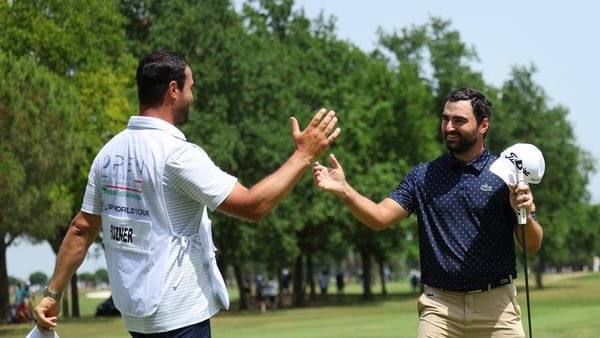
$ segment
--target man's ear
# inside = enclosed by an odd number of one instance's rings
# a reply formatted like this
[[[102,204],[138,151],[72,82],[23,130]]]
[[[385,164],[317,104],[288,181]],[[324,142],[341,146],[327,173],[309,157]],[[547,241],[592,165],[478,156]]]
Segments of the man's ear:
[[[172,80],[169,84],[166,91],[165,92],[165,100],[176,100],[178,97],[180,92],[176,81]]]
[[[489,120],[487,117],[483,119],[479,127],[479,132],[480,134],[484,134],[488,131],[489,125]]]

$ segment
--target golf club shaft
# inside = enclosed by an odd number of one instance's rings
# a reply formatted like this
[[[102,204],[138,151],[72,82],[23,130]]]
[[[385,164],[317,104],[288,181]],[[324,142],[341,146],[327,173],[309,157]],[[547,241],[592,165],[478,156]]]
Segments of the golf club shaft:
[[[519,208],[518,213],[518,222],[520,225],[521,229],[523,260],[525,283],[526,297],[528,320],[528,327],[529,337],[532,338],[531,314],[530,307],[528,276],[527,256],[526,245],[526,212],[525,208]],[[522,160],[515,160],[516,177],[517,181],[517,185],[521,184],[525,184],[523,169],[523,165]]]
[[[523,170],[523,165],[522,160],[515,160],[515,164],[516,174],[517,185],[521,185],[525,184],[525,182]],[[518,224],[522,225],[526,224],[526,212],[525,208],[519,208],[518,213]]]
[[[530,300],[529,295],[528,274],[527,257],[525,233],[525,225],[521,225],[522,242],[523,262],[525,282],[526,298],[527,310],[528,320],[528,324],[529,338],[532,338],[532,328],[531,319]]]

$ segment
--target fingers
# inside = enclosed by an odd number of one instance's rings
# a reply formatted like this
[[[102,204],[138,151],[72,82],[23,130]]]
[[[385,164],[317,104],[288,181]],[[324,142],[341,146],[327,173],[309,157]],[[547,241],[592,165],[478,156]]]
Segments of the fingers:
[[[329,156],[329,160],[332,166],[332,168],[337,169],[341,168],[341,164],[339,162],[336,158],[334,154],[330,154]]]
[[[293,137],[297,152],[301,156],[305,158],[310,162],[321,156],[324,150],[331,145],[341,132],[340,128],[336,128],[337,118],[334,111],[327,112],[324,108],[318,111],[305,129],[301,131],[298,125],[298,121],[294,118],[290,118]]]
[[[340,134],[341,130],[339,127],[335,128],[338,120],[336,116],[334,111],[330,111],[326,116],[321,122],[319,126],[321,128],[325,128],[321,130],[325,135],[329,135],[327,138],[328,143],[331,144],[337,137]]]
[[[334,142],[340,134],[341,132],[341,127],[340,129],[339,127],[335,129],[334,132],[329,135],[327,139],[328,143],[330,144]],[[337,117],[336,120],[337,122]]]
[[[313,117],[311,121],[310,122],[308,127],[311,128],[317,129],[320,125],[321,126],[323,118],[327,112],[325,108],[321,108]]]
[[[321,108],[315,115],[308,126],[320,131],[328,136],[328,141],[331,142],[337,138],[341,131],[339,127],[334,130],[337,120],[336,114],[334,110],[327,112],[326,108]]]
[[[292,134],[294,137],[300,133],[299,124],[296,118],[292,116],[291,118],[290,116],[290,121],[292,132]]]
[[[57,326],[57,322],[58,316],[48,316],[49,313],[55,313],[55,311],[51,310],[52,306],[45,302],[45,298],[40,301],[40,302],[33,310],[34,317],[36,318],[36,322],[39,329],[43,334],[48,334],[49,330],[54,328]]]
[[[533,202],[533,196],[527,184],[510,184],[512,195],[514,199],[516,208],[524,208],[530,211],[534,209]]]
[[[320,162],[316,161],[313,166],[312,173],[313,171],[313,178],[318,185],[323,178],[329,175],[330,168],[327,167],[321,164]]]
[[[321,183],[322,179],[321,176],[323,172],[327,170],[327,168],[322,165],[318,162],[315,162],[314,166],[313,167],[313,179],[318,188],[322,188],[322,184]]]
[[[313,172],[316,172],[321,170],[325,167],[317,161],[316,163],[315,161],[313,168]]]
[[[335,111],[329,111],[326,116],[322,119],[319,125],[319,128],[324,132],[328,134],[331,133],[337,122],[337,119]]]
[[[515,184],[514,188],[515,192],[517,195],[522,194],[527,194],[530,192],[529,185],[525,184]]]
[[[294,138],[299,137],[303,132],[310,131],[315,131],[320,134],[325,135],[326,144],[329,145],[335,141],[341,132],[341,128],[335,128],[338,120],[335,111],[331,111],[327,112],[326,108],[321,108],[314,116],[304,131],[300,131],[299,123],[295,117],[290,117],[290,121],[292,130],[292,134]]]
[[[330,154],[328,157],[333,169],[340,169],[341,167],[341,165],[337,159],[334,154]],[[323,170],[327,168],[317,161],[316,163],[315,161],[313,168],[313,172],[318,172]]]
[[[38,317],[37,321],[37,325],[39,329],[42,333],[46,335],[49,331],[57,326],[56,322],[57,318],[58,317],[48,317],[50,318],[42,317]]]

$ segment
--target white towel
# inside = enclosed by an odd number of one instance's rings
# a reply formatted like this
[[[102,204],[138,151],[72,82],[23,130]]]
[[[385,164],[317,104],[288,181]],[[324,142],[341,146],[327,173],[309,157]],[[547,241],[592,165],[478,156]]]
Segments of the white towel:
[[[228,310],[230,305],[229,295],[222,275],[217,265],[215,252],[217,251],[212,238],[211,221],[208,216],[207,208],[205,206],[199,228],[199,238],[204,251],[206,262],[208,265],[208,270],[211,277],[212,290],[215,299],[221,308]]]
[[[39,329],[37,325],[35,325],[25,338],[59,338],[59,335],[52,329],[49,330],[48,334],[43,334]]]

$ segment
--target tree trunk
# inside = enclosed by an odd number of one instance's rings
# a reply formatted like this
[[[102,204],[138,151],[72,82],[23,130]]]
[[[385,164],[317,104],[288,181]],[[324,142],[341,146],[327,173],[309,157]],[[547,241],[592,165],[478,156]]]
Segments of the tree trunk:
[[[306,278],[306,282],[308,283],[310,290],[310,294],[309,298],[311,302],[315,301],[317,296],[316,287],[314,276],[314,266],[312,256],[310,253],[307,253],[306,266],[307,274]]]
[[[534,270],[535,274],[536,286],[539,289],[543,289],[543,280],[542,280],[544,269],[543,258],[539,257],[535,260],[534,265]]]
[[[248,310],[249,308],[248,299],[250,295],[250,284],[246,285],[244,281],[244,277],[242,273],[242,268],[237,264],[233,266],[234,272],[234,277],[237,283],[238,287],[238,291],[240,296],[239,305],[239,310]]]
[[[70,292],[65,292],[65,293],[61,301],[62,301],[61,312],[63,316],[63,318],[69,318],[70,316],[69,297]]]
[[[283,269],[282,267],[278,267],[278,268],[275,274],[274,273],[274,278],[278,281],[278,285],[277,296],[275,301],[277,302],[277,308],[279,309],[283,308],[284,304],[284,297],[287,296],[283,293],[282,286],[282,278],[281,278]]]
[[[80,317],[79,301],[79,297],[77,281],[78,281],[77,274],[76,272],[71,278],[71,291],[72,299],[71,297],[72,309],[72,316],[78,318]]]
[[[363,298],[366,300],[372,300],[373,296],[371,288],[371,256],[367,248],[360,248],[360,252],[362,264],[362,273],[361,280],[363,288]]]
[[[292,268],[293,290],[293,307],[304,307],[304,293],[303,276],[302,253],[296,257],[296,262]]]
[[[9,289],[6,258],[6,252],[7,246],[3,238],[0,242],[0,315],[3,323],[6,320],[10,306],[10,297],[11,297]]]
[[[378,263],[378,270],[381,281],[382,295],[387,295],[386,283],[387,281],[385,273],[384,264],[384,262],[380,262],[382,261],[376,263]]]

